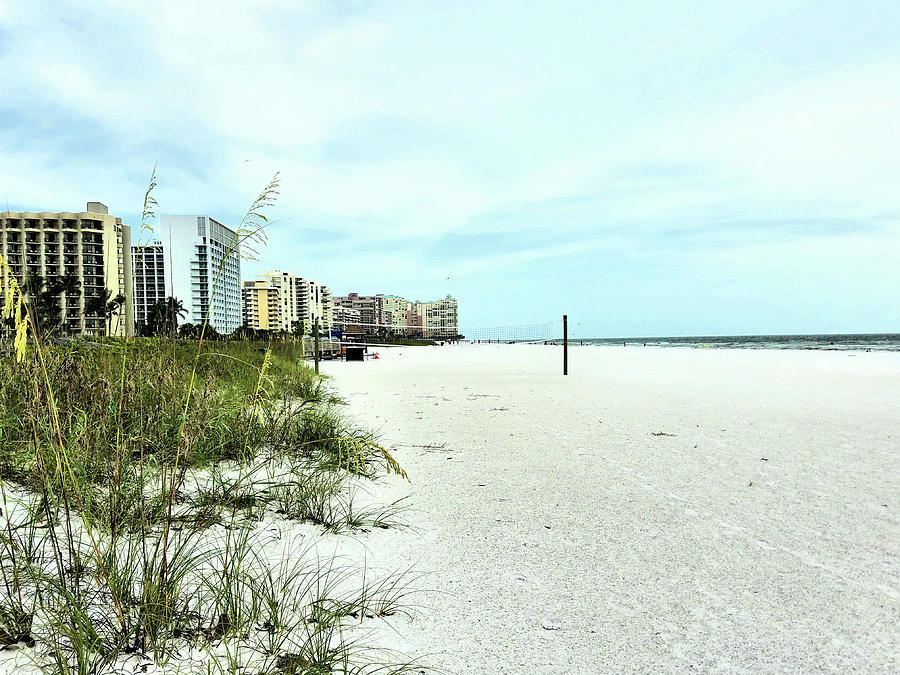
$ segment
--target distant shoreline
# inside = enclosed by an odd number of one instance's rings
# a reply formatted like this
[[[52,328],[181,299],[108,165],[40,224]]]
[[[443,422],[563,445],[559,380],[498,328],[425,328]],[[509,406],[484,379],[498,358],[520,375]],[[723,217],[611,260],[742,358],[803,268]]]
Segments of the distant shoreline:
[[[840,351],[854,350],[889,351],[900,351],[900,333],[882,333],[880,334],[831,334],[809,335],[751,335],[652,337],[586,338],[569,338],[569,345],[622,346],[690,347],[701,348],[833,350]],[[555,344],[562,344],[562,337],[546,341]]]

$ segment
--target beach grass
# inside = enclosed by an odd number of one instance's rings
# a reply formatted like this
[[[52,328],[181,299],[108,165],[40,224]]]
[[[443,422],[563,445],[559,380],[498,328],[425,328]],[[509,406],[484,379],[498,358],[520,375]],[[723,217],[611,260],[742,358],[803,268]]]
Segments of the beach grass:
[[[126,653],[144,654],[163,665],[187,645],[195,649],[254,636],[261,649],[241,648],[252,666],[280,653],[283,664],[339,662],[359,648],[341,650],[342,622],[355,620],[370,601],[346,600],[346,590],[335,591],[333,562],[320,562],[300,572],[308,560],[264,557],[267,546],[255,532],[254,524],[267,514],[318,524],[327,532],[400,525],[399,505],[357,507],[353,498],[360,482],[398,466],[370,435],[348,426],[336,409],[341,404],[299,360],[292,344],[215,343],[197,363],[193,402],[182,408],[196,343],[156,339],[131,342],[110,340],[48,348],[17,363],[13,354],[0,357],[0,485],[3,491],[0,542],[0,645],[31,645],[38,664],[44,672],[103,672]],[[358,598],[380,598],[389,587],[395,598],[403,598],[396,581],[388,577],[359,590]],[[307,621],[321,626],[308,631]]]
[[[332,559],[309,561],[303,552],[284,550],[255,527],[267,514],[312,522],[331,532],[397,524],[398,506],[354,508],[352,494],[359,482],[386,472],[407,476],[390,452],[369,433],[348,424],[339,411],[340,401],[304,362],[303,342],[204,341],[205,322],[199,340],[84,338],[54,345],[40,331],[22,289],[0,257],[4,295],[0,350],[0,648],[19,648],[41,672],[91,674],[117,671],[124,659],[137,658],[143,668],[172,666],[180,672],[184,655],[202,654],[206,672],[253,673],[407,672],[409,664],[387,665],[344,629],[356,619],[346,613],[322,608],[346,606],[346,583],[353,573]],[[242,221],[233,249],[251,250],[262,241],[263,208],[277,195],[277,177],[256,199]],[[389,588],[394,605],[405,598],[393,577],[364,582],[358,597],[382,597]],[[152,216],[155,170],[144,203],[143,221]]]

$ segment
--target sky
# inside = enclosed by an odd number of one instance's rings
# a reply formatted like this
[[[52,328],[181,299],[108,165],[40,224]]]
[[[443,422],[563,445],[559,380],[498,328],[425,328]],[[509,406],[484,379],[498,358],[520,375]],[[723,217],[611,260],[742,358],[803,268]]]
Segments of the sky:
[[[245,279],[267,269],[287,270],[329,285],[333,293],[392,294],[425,301],[451,294],[459,300],[461,329],[554,323],[567,313],[571,336],[660,336],[730,334],[900,332],[900,1],[616,1],[252,1],[0,0],[0,210],[79,211],[96,199],[138,230],[143,195],[156,165],[158,214],[206,214],[234,226],[277,171],[281,188],[258,260],[241,263]]]

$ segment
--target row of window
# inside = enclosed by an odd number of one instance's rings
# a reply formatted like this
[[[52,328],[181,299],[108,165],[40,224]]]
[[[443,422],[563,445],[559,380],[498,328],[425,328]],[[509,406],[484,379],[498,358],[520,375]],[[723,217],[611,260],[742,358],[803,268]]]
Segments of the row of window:
[[[101,221],[89,220],[55,219],[31,219],[7,218],[0,221],[0,227],[8,229],[16,228],[21,229],[34,229],[49,228],[58,230],[61,229],[78,229],[80,224],[81,230],[103,230],[103,225]]]

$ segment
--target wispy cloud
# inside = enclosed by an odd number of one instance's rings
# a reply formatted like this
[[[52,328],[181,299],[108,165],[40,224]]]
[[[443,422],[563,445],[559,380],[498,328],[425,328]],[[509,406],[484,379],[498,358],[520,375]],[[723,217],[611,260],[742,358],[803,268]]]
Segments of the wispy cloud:
[[[191,2],[134,3],[116,0],[0,2],[0,148],[0,196],[16,208],[75,208],[88,199],[101,199],[134,223],[150,168],[160,162],[160,212],[207,212],[233,222],[276,170],[282,171],[282,196],[272,214],[271,245],[255,268],[282,267],[331,283],[335,291],[394,292],[420,296],[458,294],[467,323],[494,323],[558,314],[561,297],[590,315],[598,293],[610,293],[619,323],[583,321],[598,332],[668,332],[716,332],[744,321],[742,331],[772,330],[796,316],[778,295],[793,282],[795,303],[833,313],[836,301],[821,295],[859,287],[855,279],[831,285],[824,277],[854,275],[899,287],[900,195],[900,3],[776,0],[738,5],[709,0],[685,6],[667,2],[447,3]],[[851,312],[841,330],[897,328],[900,310],[872,301],[869,315]],[[721,298],[704,310],[708,287],[743,300],[771,291],[770,302],[730,303]],[[866,259],[864,268],[844,258],[852,254]],[[782,280],[768,291],[760,278]],[[730,273],[714,262],[728,258]],[[781,250],[798,253],[788,264]],[[805,246],[819,257],[799,255]]]

